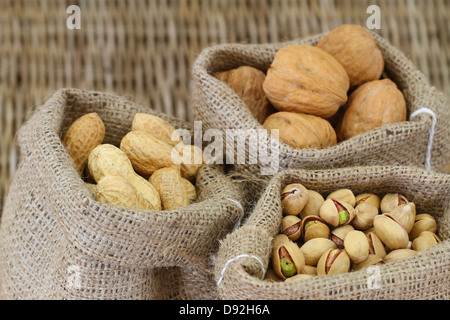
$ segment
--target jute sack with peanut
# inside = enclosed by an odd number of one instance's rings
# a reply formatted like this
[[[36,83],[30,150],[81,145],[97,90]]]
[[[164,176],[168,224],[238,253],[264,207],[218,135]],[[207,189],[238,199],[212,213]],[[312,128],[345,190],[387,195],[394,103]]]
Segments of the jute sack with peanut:
[[[187,298],[206,299],[216,298],[216,294],[209,257],[218,249],[218,243],[234,226],[242,216],[242,209],[235,203],[242,202],[240,186],[227,177],[221,167],[203,165],[194,176],[182,181],[180,164],[176,176],[185,186],[186,199],[178,209],[164,209],[157,188],[150,183],[149,176],[140,175],[124,151],[120,149],[121,140],[133,130],[132,122],[137,114],[152,114],[176,127],[193,131],[189,124],[142,107],[124,98],[99,92],[70,89],[62,89],[53,94],[50,99],[36,109],[20,131],[17,139],[21,149],[21,159],[4,208],[0,233],[0,269],[1,297],[9,299],[156,299]],[[70,137],[63,139],[73,123],[84,117],[93,119],[84,132],[87,136],[99,135],[99,139],[74,139],[85,143],[83,150],[90,149],[91,162],[85,152],[80,160],[69,152]],[[97,130],[100,118],[106,130]],[[80,132],[77,123],[74,132]],[[172,190],[163,186],[162,190]]]

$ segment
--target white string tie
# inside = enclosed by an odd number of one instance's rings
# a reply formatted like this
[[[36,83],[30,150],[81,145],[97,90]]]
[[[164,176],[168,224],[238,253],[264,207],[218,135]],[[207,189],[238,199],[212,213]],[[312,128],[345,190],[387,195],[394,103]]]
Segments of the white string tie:
[[[431,152],[435,131],[435,127],[437,120],[435,113],[430,109],[428,108],[421,108],[413,112],[410,116],[410,120],[413,120],[418,114],[425,113],[430,114],[432,117],[432,123],[429,132],[429,137],[426,155],[425,166],[426,170],[430,170],[431,168]]]
[[[256,259],[260,264],[263,271],[263,278],[265,274],[266,273],[263,262],[257,256],[245,254],[241,254],[227,261],[223,268],[221,272],[221,275],[217,283],[217,285],[218,287],[223,279],[224,275],[224,274],[230,263],[244,257],[247,257]]]
[[[233,203],[240,209],[241,213],[240,217],[236,223],[233,229],[233,232],[237,230],[240,226],[242,220],[244,216],[244,209],[241,203],[233,199],[229,198],[226,199],[230,201]]]

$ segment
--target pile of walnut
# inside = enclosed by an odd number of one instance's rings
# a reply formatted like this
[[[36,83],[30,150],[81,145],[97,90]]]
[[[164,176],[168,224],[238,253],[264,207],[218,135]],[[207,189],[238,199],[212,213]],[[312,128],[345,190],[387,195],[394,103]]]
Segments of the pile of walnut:
[[[267,129],[279,129],[279,139],[295,148],[324,148],[381,126],[406,120],[407,113],[405,100],[402,93],[391,79],[380,79],[384,69],[383,55],[371,33],[362,27],[355,25],[343,25],[327,34],[316,46],[302,44],[288,45],[277,51],[267,74],[250,66],[242,66],[232,70],[216,73],[217,78],[226,83],[241,97],[257,120]]]
[[[328,275],[360,270],[367,267],[400,260],[405,258],[440,242],[436,234],[437,224],[433,216],[425,213],[416,215],[416,206],[400,194],[386,194],[381,200],[377,195],[368,193],[356,195],[349,189],[340,189],[328,195],[325,200],[317,191],[307,190],[302,184],[289,184],[282,190],[281,199],[284,216],[282,220],[281,231],[272,241],[272,268],[266,273],[266,280],[271,282],[300,280],[319,275]]]
[[[85,182],[97,201],[113,205],[141,210],[172,210],[189,205],[196,200],[197,196],[194,184],[198,171],[203,164],[202,150],[193,145],[184,145],[179,135],[175,132],[175,128],[165,120],[152,115],[140,113],[136,114],[132,123],[131,131],[123,137],[119,148],[110,144],[102,144],[105,136],[105,125],[97,113],[90,113],[81,117],[72,123],[63,138],[63,143],[73,162],[75,168],[79,174],[93,179],[96,184]],[[177,138],[174,142],[171,138],[172,134]],[[172,161],[172,152],[176,160]],[[200,159],[196,165],[194,159]]]

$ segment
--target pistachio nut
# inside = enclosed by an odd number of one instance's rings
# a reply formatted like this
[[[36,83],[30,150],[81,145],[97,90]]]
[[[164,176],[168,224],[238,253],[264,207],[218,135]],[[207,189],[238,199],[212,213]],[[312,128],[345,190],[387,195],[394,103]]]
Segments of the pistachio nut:
[[[275,274],[281,278],[285,279],[299,273],[303,268],[305,264],[305,259],[302,253],[297,244],[292,241],[284,234],[280,234],[273,239],[272,264]]]
[[[369,254],[379,256],[380,258],[384,258],[386,256],[386,252],[385,247],[381,240],[375,232],[370,232],[366,234],[369,244]]]
[[[285,280],[286,283],[290,282],[294,282],[303,280],[308,279],[313,277],[313,275],[307,274],[298,274],[296,275],[291,277]]]
[[[329,194],[326,199],[332,199],[337,200],[340,202],[344,202],[352,206],[353,207],[355,206],[356,200],[354,193],[349,189],[339,189]]]
[[[302,221],[297,216],[291,215],[290,215],[283,217],[283,218],[281,222],[281,232],[286,235],[289,239],[294,241],[300,238],[301,234],[301,230],[300,226]]]
[[[350,205],[344,202],[334,199],[327,199],[320,208],[319,215],[325,222],[335,227],[347,224],[351,222],[354,216],[354,208]]]
[[[331,240],[336,244],[337,248],[342,249],[344,249],[344,242],[346,235],[355,228],[352,225],[348,224],[349,225],[344,225],[333,229],[331,232]]]
[[[320,208],[325,200],[320,193],[317,192],[313,190],[307,190],[307,201],[303,209],[300,213],[301,218],[303,219],[307,216],[313,215],[315,216],[319,216],[319,212]]]
[[[413,227],[409,234],[409,237],[411,241],[412,241],[419,236],[421,232],[425,231],[429,231],[435,233],[437,230],[437,225],[436,221],[432,215],[424,213],[416,215],[415,222]]]
[[[361,230],[365,230],[368,229],[373,226],[373,220],[378,214],[378,209],[372,204],[368,202],[364,202],[356,206],[355,211],[355,215],[352,221],[352,225],[357,229]]]
[[[369,244],[368,240],[366,236],[363,232],[357,230],[353,230],[348,233],[344,241],[345,250],[353,263],[359,263],[363,261],[368,258],[369,252]]]
[[[406,204],[403,204],[395,208],[390,212],[390,216],[394,217],[405,229],[409,235],[409,233],[413,227],[415,222],[416,210],[415,204],[411,202],[410,202]]]
[[[320,217],[316,216],[307,216],[302,220],[301,225],[301,236],[304,242],[306,242],[314,238],[324,238],[328,239],[330,235],[330,229]]]
[[[379,210],[380,206],[380,199],[377,195],[368,193],[364,193],[356,196],[356,202],[355,206],[357,206],[360,204],[365,203],[369,203],[373,205]]]
[[[351,263],[349,257],[345,250],[335,249],[330,249],[323,253],[319,260],[317,264],[317,275],[328,275],[344,273],[349,272]]]
[[[389,213],[395,208],[403,204],[405,204],[409,202],[404,196],[396,193],[394,194],[390,193],[392,194],[386,194],[382,199],[380,203],[380,208],[382,213]]]
[[[404,227],[393,217],[388,214],[383,214],[381,215],[377,215],[374,219],[374,227],[376,233],[384,244],[392,250],[398,249],[402,249],[407,247],[409,240],[408,234]]]
[[[275,273],[273,269],[269,269],[266,274],[264,280],[265,281],[273,283],[280,282],[282,281],[282,279],[278,277]]]
[[[417,238],[413,240],[412,245],[412,249],[416,251],[420,251],[432,246],[433,246],[441,242],[441,241],[437,235],[429,231],[423,231]]]
[[[383,258],[379,256],[373,254],[369,254],[369,256],[363,261],[359,263],[355,264],[353,264],[352,269],[354,271],[358,271],[362,269],[366,268],[373,265],[379,265],[383,264]]]
[[[317,275],[317,267],[311,266],[309,265],[305,265],[305,266],[301,272],[301,274],[306,274],[313,275],[313,276]]]
[[[281,202],[283,209],[284,213],[288,215],[298,215],[302,210],[306,204],[308,195],[307,190],[303,185],[299,184],[289,184],[282,190],[281,195]]]
[[[318,261],[324,252],[330,249],[336,249],[336,244],[332,241],[328,239],[322,238],[314,238],[304,243],[300,248],[303,253],[305,260],[305,265],[316,266]]]
[[[392,251],[384,257],[383,261],[384,263],[388,263],[397,261],[402,260],[416,253],[416,251],[415,250],[407,249],[397,249]]]

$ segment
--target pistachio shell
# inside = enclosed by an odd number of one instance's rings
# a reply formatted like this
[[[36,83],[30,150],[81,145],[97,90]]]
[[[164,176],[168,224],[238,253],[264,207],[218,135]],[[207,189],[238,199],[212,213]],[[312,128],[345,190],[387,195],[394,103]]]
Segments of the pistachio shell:
[[[325,199],[333,199],[337,200],[341,202],[345,202],[353,207],[355,206],[356,200],[355,196],[351,190],[349,189],[339,189],[329,194],[327,198]]]
[[[414,225],[416,213],[416,208],[414,203],[410,202],[406,204],[403,204],[393,209],[390,213],[390,215],[396,219],[405,229],[408,233],[411,231]]]
[[[429,231],[423,231],[412,243],[412,249],[418,251],[420,251],[432,246],[433,246],[441,242],[441,241],[437,235]]]
[[[290,215],[297,215],[301,212],[305,205],[307,201],[308,197],[307,189],[303,185],[299,184],[289,184],[282,190],[281,195],[281,203],[285,214]]]
[[[369,254],[369,256],[363,261],[359,263],[355,264],[353,264],[353,268],[352,266],[353,271],[358,271],[362,269],[366,268],[373,265],[379,265],[383,263],[383,258],[379,256],[373,254]]]
[[[363,232],[357,230],[353,230],[348,233],[344,241],[345,250],[353,263],[359,263],[363,261],[368,258],[369,252],[369,244],[368,240],[366,236]]]
[[[352,220],[354,216],[354,208],[350,205],[344,202],[340,202],[339,200],[333,199],[327,199],[320,208],[319,215],[324,221],[332,226],[336,227],[345,224],[349,224]],[[342,223],[340,222],[339,213],[337,206],[340,206],[346,210],[348,214],[347,220]]]
[[[412,241],[419,236],[421,232],[425,231],[429,231],[435,233],[437,230],[437,225],[436,221],[433,216],[432,216],[428,214],[418,214],[417,216],[416,214],[415,222],[413,227],[409,234],[409,237],[411,241]]]
[[[344,249],[344,242],[346,235],[355,228],[352,225],[348,224],[349,225],[344,225],[333,229],[331,232],[331,240],[336,244],[339,249]]]
[[[336,244],[332,241],[328,239],[322,238],[315,238],[306,242],[301,246],[300,250],[303,252],[305,260],[305,265],[316,266],[318,261],[324,252],[330,249],[336,249]]]
[[[356,206],[362,203],[370,203],[376,207],[379,211],[380,205],[380,199],[377,195],[368,193],[362,193],[364,194],[360,194],[355,197],[356,201]]]
[[[313,276],[317,275],[317,268],[313,266],[307,265],[305,265],[303,269],[300,273],[302,274],[306,274],[313,275]]]
[[[301,235],[304,242],[306,242],[314,238],[329,238],[330,234],[330,229],[320,217],[316,216],[308,216],[302,220],[301,227]]]
[[[281,224],[281,232],[286,235],[289,239],[294,241],[300,238],[301,234],[301,225],[302,221],[296,216],[292,215],[288,215],[288,216],[283,217]]]
[[[409,240],[408,234],[402,225],[394,218],[387,214],[383,214],[375,217],[374,220],[374,226],[376,233],[385,245],[389,247],[392,250],[405,248],[408,244]]]
[[[370,232],[366,234],[369,242],[369,253],[372,254],[376,255],[382,258],[386,257],[386,252],[385,247],[378,235],[374,232]]]
[[[378,214],[378,210],[373,204],[366,202],[364,202],[356,206],[355,211],[355,216],[352,221],[352,225],[357,229],[361,230],[365,230],[373,226],[373,220]]]
[[[402,195],[396,193],[394,194],[386,194],[382,199],[380,203],[380,208],[382,213],[388,213],[392,211],[395,208],[402,204],[408,203],[409,201]]]
[[[295,274],[298,274],[303,268],[305,264],[305,259],[302,252],[299,248],[297,244],[288,239],[288,237],[282,234],[274,238],[273,242],[272,263],[273,268],[276,275],[283,279],[287,278],[282,271],[282,258],[280,258],[280,251],[282,250],[287,252],[295,268]]]
[[[301,281],[307,279],[314,277],[312,276],[314,275],[306,274],[298,274],[285,280],[286,283],[291,282]]]
[[[328,275],[344,273],[349,272],[351,263],[349,257],[345,250],[335,249],[329,249],[321,256],[317,264],[317,275]]]
[[[303,219],[307,216],[313,215],[315,216],[319,216],[319,212],[320,208],[324,202],[325,201],[321,194],[313,190],[307,190],[308,198],[307,196],[307,201],[303,209],[300,213],[301,218]]]
[[[397,261],[402,260],[416,253],[416,251],[415,250],[407,249],[398,249],[392,251],[384,257],[383,261],[385,262],[383,263],[388,263]]]

